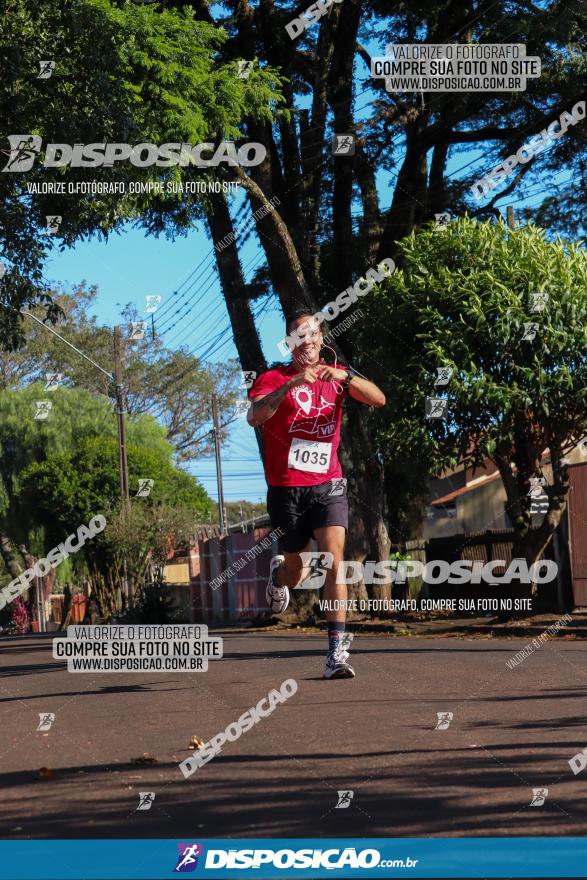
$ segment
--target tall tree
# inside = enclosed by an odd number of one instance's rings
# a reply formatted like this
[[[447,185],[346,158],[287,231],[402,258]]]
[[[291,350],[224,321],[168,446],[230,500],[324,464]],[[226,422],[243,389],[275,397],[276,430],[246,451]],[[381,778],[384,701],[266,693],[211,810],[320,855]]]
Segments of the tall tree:
[[[475,467],[490,459],[501,474],[514,531],[513,558],[525,558],[530,565],[542,556],[565,509],[569,484],[565,457],[587,432],[587,255],[581,247],[558,240],[549,242],[542,230],[532,226],[509,231],[504,223],[479,223],[467,218],[455,221],[440,232],[433,227],[411,234],[400,243],[403,268],[394,273],[374,296],[369,313],[371,328],[369,342],[383,372],[402,375],[387,408],[380,412],[381,440],[391,461],[422,461],[430,473],[461,464]],[[548,503],[541,525],[532,527],[531,494],[542,479]],[[404,326],[406,333],[403,346],[391,346],[383,322]],[[447,411],[434,417],[426,411],[427,399],[443,401]],[[437,385],[437,369],[448,370],[445,384]]]
[[[65,451],[30,465],[22,474],[21,506],[28,512],[27,523],[43,526],[45,549],[56,546],[68,535],[99,512],[107,518],[107,528],[84,547],[82,559],[89,567],[91,581],[103,615],[108,616],[115,610],[120,587],[125,576],[130,580],[132,596],[145,576],[150,562],[161,569],[174,540],[176,547],[189,540],[197,523],[206,520],[212,508],[209,497],[193,476],[171,464],[172,449],[167,443],[153,449],[128,443],[128,465],[132,499],[130,509],[121,509],[119,493],[118,454],[116,439],[100,437],[87,437]],[[145,495],[137,491],[141,485],[145,493],[145,480],[150,481]]]
[[[13,348],[23,342],[22,325],[17,310],[37,302],[45,306],[51,319],[57,315],[42,275],[44,261],[57,240],[62,247],[96,233],[105,237],[128,221],[143,225],[151,232],[186,233],[204,214],[205,197],[182,197],[181,192],[168,192],[165,185],[215,179],[215,169],[185,165],[140,167],[125,160],[91,168],[92,182],[112,183],[151,182],[164,184],[163,192],[78,191],[76,185],[88,182],[88,167],[45,167],[47,144],[110,144],[179,143],[194,145],[241,138],[240,124],[246,114],[270,116],[270,109],[279,97],[273,72],[259,69],[248,80],[238,79],[238,65],[219,61],[219,52],[227,37],[223,29],[196,19],[190,7],[167,11],[158,5],[102,0],[53,0],[37,5],[24,0],[12,0],[1,21],[4,76],[0,85],[0,113],[5,164],[0,177],[0,257],[6,270],[0,287],[0,336],[4,347]],[[58,236],[47,233],[46,216],[61,216]],[[39,78],[40,62],[51,58],[55,65],[51,75]],[[54,187],[66,183],[63,192]]]
[[[57,523],[62,524],[53,505],[57,491],[62,495],[61,507],[73,510],[67,525],[81,525],[81,517],[102,512],[106,496],[111,507],[116,504],[120,494],[116,447],[117,426],[112,404],[107,399],[80,389],[62,388],[47,392],[42,384],[33,383],[24,388],[3,392],[0,397],[0,550],[10,574],[18,574],[19,561],[13,548],[28,548],[31,530],[42,525],[47,534],[53,534]],[[173,447],[167,442],[165,429],[152,416],[142,415],[127,419],[127,433],[129,448],[129,473],[133,481],[131,488],[138,489],[138,478],[155,479],[152,496],[170,504],[181,502],[181,495],[175,498],[183,479],[192,489],[192,498],[203,503],[202,517],[208,512],[207,496],[191,476],[171,465]],[[50,467],[53,474],[57,473],[57,459],[64,455],[69,462],[74,450],[87,441],[93,441],[94,458],[71,462],[69,477],[55,477],[51,492],[52,503],[48,502],[48,488],[33,484],[31,468]],[[53,404],[46,419],[38,420],[38,400]],[[99,470],[100,455],[107,455],[109,479]],[[135,467],[133,463],[139,453],[143,456]],[[27,492],[22,491],[26,474]],[[44,518],[39,521],[41,510]]]
[[[305,12],[302,4],[290,3],[277,7],[273,0],[263,0],[254,6],[246,0],[229,0],[214,17],[231,35],[222,52],[270,64],[287,78],[283,91],[286,111],[273,126],[262,120],[247,120],[247,132],[268,145],[266,160],[247,176],[238,172],[249,197],[257,234],[266,258],[265,290],[276,294],[285,313],[295,304],[315,309],[347,286],[376,259],[397,255],[397,241],[441,210],[456,213],[480,208],[467,190],[476,177],[450,179],[449,161],[472,146],[483,149],[483,174],[490,170],[498,157],[504,158],[582,98],[585,82],[584,36],[587,11],[579,2],[563,7],[556,1],[538,9],[525,3],[414,2],[366,4],[353,0],[334,5],[294,40],[285,25]],[[508,42],[512,38],[527,45],[527,55],[541,55],[543,76],[530,82],[526,93],[396,93],[386,91],[383,79],[370,80],[370,40],[385,43]],[[353,529],[350,537],[355,553],[387,556],[382,456],[373,443],[370,416],[358,410],[348,414],[344,447],[352,464]],[[549,155],[545,169],[566,167],[584,174],[585,132],[557,143]],[[247,296],[234,237],[229,261],[218,256],[218,268],[227,302]],[[351,330],[336,342],[337,351],[369,374],[377,367],[369,346],[355,347]],[[232,320],[233,332],[247,358],[246,368],[256,369],[257,340],[249,325],[239,326]],[[542,161],[534,158],[499,192],[526,191]],[[354,155],[330,155],[330,136],[339,132],[356,136]],[[209,213],[211,235],[218,250],[220,232],[234,233],[227,216],[220,225]],[[377,174],[387,181],[392,191],[389,207],[381,207]],[[579,226],[575,207],[570,214],[559,212],[557,223]],[[212,22],[208,5],[194,4],[197,16]],[[368,93],[364,107],[357,108],[357,97]],[[260,207],[279,201],[264,217]],[[543,210],[553,217],[552,203],[546,199]],[[572,201],[571,191],[562,191],[564,205]],[[383,377],[383,385],[393,395],[388,376]],[[404,330],[391,326],[392,338]],[[484,207],[494,207],[498,193]]]
[[[128,411],[131,416],[146,414],[154,416],[165,426],[167,438],[174,446],[177,460],[187,461],[212,452],[209,428],[211,417],[211,396],[217,394],[222,427],[221,437],[227,437],[228,427],[236,418],[236,402],[243,393],[239,388],[241,377],[237,363],[205,364],[183,347],[174,350],[166,348],[158,336],[152,339],[148,320],[144,338],[132,340],[132,324],[146,318],[129,305],[124,311],[122,322],[123,338],[123,380]],[[15,389],[52,375],[64,387],[82,389],[108,397],[113,395],[112,384],[106,375],[77,352],[82,352],[107,371],[112,369],[113,347],[113,330],[100,325],[91,313],[97,294],[96,288],[87,289],[82,285],[69,292],[52,293],[52,299],[60,311],[54,327],[59,337],[32,320],[27,319],[27,346],[15,351],[0,351],[0,388]],[[42,306],[30,310],[38,319],[43,315]],[[74,351],[66,342],[79,349]]]

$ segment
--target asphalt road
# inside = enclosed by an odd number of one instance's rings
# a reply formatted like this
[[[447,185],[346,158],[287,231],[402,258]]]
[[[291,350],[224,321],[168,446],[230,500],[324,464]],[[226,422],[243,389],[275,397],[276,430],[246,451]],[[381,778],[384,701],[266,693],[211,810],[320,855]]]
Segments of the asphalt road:
[[[212,663],[206,673],[69,674],[64,663],[52,660],[50,639],[43,636],[0,639],[2,718],[0,836],[9,838],[156,837],[270,837],[586,835],[587,769],[575,776],[567,761],[587,746],[585,703],[587,681],[586,642],[551,640],[511,671],[505,662],[525,645],[526,639],[435,639],[356,637],[353,654],[356,680],[322,681],[325,637],[316,635],[232,634],[225,637],[225,659]],[[186,747],[194,734],[206,742],[288,677],[298,681],[298,693],[186,780],[177,764],[192,753]],[[140,790],[156,793],[151,810],[137,811]],[[37,732],[40,712],[56,713],[50,732]],[[531,806],[532,788],[549,788],[544,806]],[[348,808],[336,808],[338,789],[355,793]],[[437,731],[437,712],[453,712],[449,729]],[[140,765],[131,760],[146,753],[156,757],[156,763]],[[40,767],[50,768],[49,778],[39,778]]]

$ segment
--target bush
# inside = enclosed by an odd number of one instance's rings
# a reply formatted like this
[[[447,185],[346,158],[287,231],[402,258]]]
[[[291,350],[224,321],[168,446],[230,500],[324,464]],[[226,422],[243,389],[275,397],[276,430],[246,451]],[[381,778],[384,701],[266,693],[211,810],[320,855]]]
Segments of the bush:
[[[25,603],[21,597],[17,597],[14,601],[12,606],[11,627],[19,634],[27,634],[30,630],[30,617]]]
[[[129,623],[159,624],[171,623],[175,615],[173,605],[173,600],[166,585],[159,583],[152,583],[139,588],[135,597],[135,605],[125,618]]]

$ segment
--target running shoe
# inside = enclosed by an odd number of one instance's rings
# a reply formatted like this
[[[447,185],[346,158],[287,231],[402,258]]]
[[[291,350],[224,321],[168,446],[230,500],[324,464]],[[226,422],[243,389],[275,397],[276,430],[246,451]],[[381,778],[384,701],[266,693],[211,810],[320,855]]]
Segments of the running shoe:
[[[347,662],[349,655],[348,646],[349,648],[352,635],[345,645],[345,639],[341,643],[335,650],[328,652],[323,679],[330,679],[351,678],[355,677],[355,672],[352,666]]]
[[[282,613],[287,609],[290,599],[290,593],[287,586],[282,587],[277,585],[274,580],[274,575],[277,569],[284,560],[284,555],[279,555],[272,558],[270,564],[270,574],[266,590],[266,600],[273,613],[278,614]]]

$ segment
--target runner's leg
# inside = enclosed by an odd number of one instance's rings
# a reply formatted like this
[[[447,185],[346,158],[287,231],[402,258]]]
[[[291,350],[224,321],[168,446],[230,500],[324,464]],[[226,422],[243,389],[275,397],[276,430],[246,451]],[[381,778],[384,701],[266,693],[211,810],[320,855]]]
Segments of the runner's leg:
[[[331,600],[342,600],[346,601],[348,592],[346,583],[337,583],[337,575],[339,567],[339,563],[343,561],[346,531],[343,526],[333,525],[313,529],[317,544],[318,552],[330,552],[333,557],[333,566],[327,569],[323,592],[323,598],[332,604]],[[326,610],[325,617],[328,622],[345,623],[346,619],[346,612],[343,608],[339,610]]]
[[[344,558],[344,551],[346,532],[345,527],[338,525],[333,525],[313,529],[319,552],[331,552],[333,559],[332,566],[326,570],[326,576],[323,595],[329,606],[334,605],[336,599],[342,604],[342,608],[331,608],[325,612],[328,631],[329,651],[324,678],[343,678],[354,677],[354,669],[347,663],[348,655],[347,646],[349,641],[345,641],[346,613],[345,605],[348,596],[347,583],[336,582],[340,564]]]
[[[276,571],[274,576],[276,583],[280,586],[286,586],[290,588],[295,588],[308,575],[309,569],[304,566],[300,553],[309,550],[309,544],[298,553],[294,553],[283,551],[284,560]]]
[[[266,591],[267,602],[273,613],[283,613],[289,605],[290,597],[290,589],[295,587],[307,574],[300,555],[307,548],[311,535],[311,527],[307,520],[308,494],[302,487],[273,487],[268,487],[267,506],[273,528],[280,530],[280,554],[272,559],[270,565],[270,575]]]

